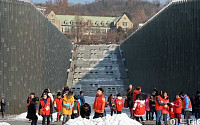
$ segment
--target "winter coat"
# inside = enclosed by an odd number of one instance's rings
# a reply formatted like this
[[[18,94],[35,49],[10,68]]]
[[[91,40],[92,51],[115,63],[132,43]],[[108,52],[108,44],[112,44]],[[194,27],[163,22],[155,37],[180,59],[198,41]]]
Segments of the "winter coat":
[[[123,107],[124,102],[123,104],[123,98],[121,97],[117,97],[115,101],[116,105],[116,110],[118,111],[122,111]]]
[[[133,93],[133,104],[135,104],[136,96],[140,94],[141,94],[141,92],[137,90],[134,90]]]
[[[72,109],[72,114],[76,114],[80,115],[80,106],[79,101],[76,101],[75,100],[74,105]]]
[[[163,106],[164,105],[166,105],[160,101],[162,101],[162,97],[160,96],[156,96],[155,103],[155,107],[156,111],[161,110],[162,110]]]
[[[163,104],[162,110],[162,114],[169,114],[169,105],[168,107],[167,103],[169,103],[169,101],[168,97],[164,99],[161,100],[165,103],[166,103],[164,106]]]
[[[148,97],[145,101],[145,109],[146,111],[150,111],[150,99]]]
[[[145,114],[145,100],[136,100],[134,105],[133,110],[135,110],[134,113],[135,116],[138,117],[146,115]]]
[[[93,103],[93,108],[96,113],[104,113],[105,109],[105,105],[106,101],[105,96],[103,94],[100,96],[97,94],[95,98],[94,105]]]
[[[196,109],[200,109],[200,94],[199,96],[195,96],[194,99],[194,106]]]
[[[28,97],[27,102],[27,110],[31,102],[31,97]]]
[[[184,98],[182,104],[183,102],[183,107],[185,111],[189,110],[187,111],[192,111],[192,106],[191,101],[189,97],[190,96],[184,95]]]
[[[129,91],[129,88],[127,91],[127,98],[128,106],[129,108],[133,108],[133,90]]]
[[[116,105],[115,100],[116,98],[109,97],[108,101],[109,103],[110,109],[111,111],[115,111],[116,109]]]
[[[86,118],[88,116],[89,117],[91,113],[91,108],[89,104],[85,103],[85,104],[81,106],[80,114],[82,118]]]
[[[1,100],[1,112],[5,112],[6,108],[6,102],[4,100],[4,104]]]
[[[78,94],[78,99],[80,99],[81,103],[81,105],[85,104],[85,100],[84,96],[80,94],[79,96]]]
[[[47,98],[45,101],[42,97],[42,99],[40,99],[39,112],[40,115],[44,116],[48,116],[52,114],[53,112],[53,106],[52,102],[50,98]]]
[[[177,114],[181,114],[182,112],[182,101],[179,97],[178,99],[175,99],[174,103],[175,111],[173,111]]]
[[[36,104],[32,102],[31,102],[29,106],[28,107],[28,111],[26,119],[27,118],[33,120],[38,119],[37,115],[36,114]]]
[[[74,105],[74,97],[68,98],[68,96],[69,95],[65,94],[63,100],[62,113],[62,114],[67,115],[72,115],[72,109]]]
[[[151,109],[155,109],[155,97],[154,96],[150,96],[152,97],[149,102],[150,108]]]
[[[59,112],[62,110],[62,105],[63,99],[61,97],[60,99],[56,97],[54,101],[54,107],[56,107],[56,111]]]
[[[175,118],[175,106],[170,106],[169,111],[169,117],[171,118]]]

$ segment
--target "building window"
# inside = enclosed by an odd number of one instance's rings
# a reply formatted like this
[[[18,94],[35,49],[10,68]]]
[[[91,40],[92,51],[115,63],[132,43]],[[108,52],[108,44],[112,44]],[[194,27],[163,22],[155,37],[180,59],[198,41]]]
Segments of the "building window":
[[[127,26],[127,22],[123,22],[123,26]]]
[[[102,29],[102,32],[105,33],[106,31],[106,29]]]
[[[69,28],[67,27],[65,27],[65,32],[69,32]]]
[[[128,30],[127,28],[123,28],[123,29],[126,33]]]
[[[48,20],[52,23],[54,23],[56,21],[53,19]]]

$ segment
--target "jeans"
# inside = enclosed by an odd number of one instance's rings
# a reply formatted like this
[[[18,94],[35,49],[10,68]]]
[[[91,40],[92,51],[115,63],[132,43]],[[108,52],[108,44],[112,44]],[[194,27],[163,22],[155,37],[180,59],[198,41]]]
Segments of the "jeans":
[[[167,114],[163,114],[163,118],[164,124],[167,124]]]
[[[70,116],[68,115],[63,115],[63,124],[65,124],[70,118]]]
[[[6,112],[2,111],[2,118],[4,118],[5,113]]]
[[[186,121],[188,125],[189,123],[188,118],[189,120],[192,112],[193,111],[185,111],[184,114],[184,118]]]
[[[196,119],[200,118],[200,109],[195,109],[195,117]]]
[[[149,120],[154,120],[154,112],[156,115],[156,111],[154,106],[153,108],[151,108],[150,112],[151,110],[150,117],[151,119]]]
[[[50,116],[44,116],[46,115],[42,116],[43,117],[42,121],[42,125],[44,125],[47,118],[47,125],[51,124],[50,123]]]
[[[151,118],[150,119],[150,114],[151,112],[150,111],[146,111],[146,120],[150,120]]]
[[[161,115],[162,110],[157,110],[156,117],[156,123],[159,124],[161,123],[162,113]]]

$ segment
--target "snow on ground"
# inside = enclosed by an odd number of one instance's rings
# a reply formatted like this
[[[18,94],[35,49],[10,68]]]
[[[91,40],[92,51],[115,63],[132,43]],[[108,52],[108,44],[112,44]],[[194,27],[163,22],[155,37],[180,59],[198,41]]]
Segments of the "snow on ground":
[[[4,122],[0,122],[0,125],[11,125],[8,123]]]
[[[140,123],[135,120],[129,118],[127,114],[123,113],[121,114],[116,115],[116,114],[112,116],[108,115],[106,117],[95,119],[90,118],[88,121],[88,119],[84,119],[80,117],[76,119],[71,119],[64,125],[141,125],[141,123]]]

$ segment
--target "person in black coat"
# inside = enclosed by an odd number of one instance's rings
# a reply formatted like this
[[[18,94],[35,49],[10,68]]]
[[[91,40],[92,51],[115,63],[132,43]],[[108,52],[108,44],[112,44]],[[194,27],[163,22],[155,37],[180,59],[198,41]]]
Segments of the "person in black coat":
[[[3,97],[1,100],[1,106],[2,118],[4,118],[5,113],[5,109],[6,103]]]
[[[129,88],[127,90],[127,94],[126,98],[127,98],[128,105],[130,112],[131,115],[129,116],[132,118],[134,118],[133,113],[133,85],[129,85]]]
[[[32,99],[30,104],[28,108],[28,113],[26,118],[30,119],[31,121],[32,119],[31,125],[37,125],[37,122],[38,118],[36,114],[36,110],[37,102],[40,100],[38,99],[40,98],[36,97]]]
[[[91,113],[91,108],[89,104],[86,103],[81,106],[80,114],[82,118],[90,119],[89,118],[89,117]]]

